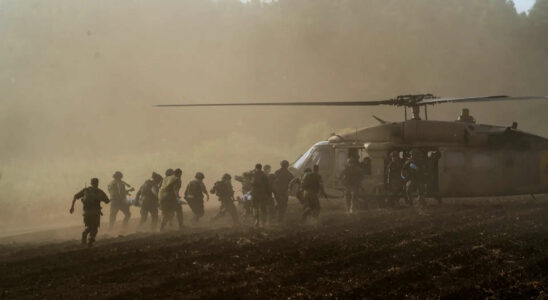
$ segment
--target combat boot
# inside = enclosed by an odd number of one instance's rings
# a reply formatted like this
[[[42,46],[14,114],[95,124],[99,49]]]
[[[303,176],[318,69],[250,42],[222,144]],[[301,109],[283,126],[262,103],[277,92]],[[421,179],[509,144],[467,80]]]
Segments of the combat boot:
[[[81,242],[82,244],[86,244],[87,242],[87,238],[89,233],[87,229],[82,232]]]

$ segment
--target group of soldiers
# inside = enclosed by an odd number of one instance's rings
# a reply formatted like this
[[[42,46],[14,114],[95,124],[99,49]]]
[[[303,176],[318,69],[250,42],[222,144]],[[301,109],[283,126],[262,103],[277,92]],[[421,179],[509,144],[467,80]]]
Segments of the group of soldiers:
[[[159,210],[162,214],[160,229],[162,231],[176,219],[179,229],[183,229],[183,204],[187,204],[193,213],[192,222],[198,222],[204,215],[204,199],[209,202],[210,194],[216,194],[220,202],[220,210],[212,220],[216,220],[229,214],[235,226],[241,222],[236,208],[231,174],[226,174],[208,191],[203,181],[205,177],[202,172],[197,172],[193,180],[188,183],[181,200],[180,193],[182,185],[181,177],[182,173],[181,169],[167,169],[164,177],[155,172],[139,187],[133,204],[127,200],[129,193],[135,189],[122,180],[123,174],[117,171],[108,186],[109,198],[98,186],[99,182],[97,178],[91,179],[91,186],[85,188],[74,196],[70,210],[73,214],[75,200],[82,199],[83,204],[85,229],[82,235],[82,242],[90,245],[94,242],[100,222],[101,210],[100,202],[111,203],[109,222],[110,229],[114,226],[118,212],[124,213],[123,226],[126,227],[131,216],[130,209],[131,204],[140,207],[140,217],[139,228],[145,224],[150,215],[151,229],[155,232],[159,219]],[[289,170],[289,163],[285,160],[280,163],[280,168],[273,173],[270,165],[256,164],[254,169],[234,178],[242,184],[242,202],[246,217],[252,217],[255,227],[284,222],[290,192],[297,186],[297,198],[303,206],[302,222],[317,219],[321,209],[319,197],[323,196],[327,199],[318,165],[305,170],[301,176],[295,177]],[[418,197],[420,204],[424,204],[425,188],[438,186],[428,182],[429,163],[437,163],[439,152],[434,152],[426,159],[421,151],[415,149],[404,153],[404,158],[400,157],[400,152],[396,151],[392,152],[387,165],[385,194],[388,205],[394,205],[403,197],[409,205],[413,205],[413,198]],[[351,156],[339,178],[345,189],[344,195],[348,214],[354,213],[356,203],[363,195],[363,177],[371,174],[371,159],[365,158],[360,162],[357,157]]]
[[[244,202],[244,207],[247,211],[247,215],[253,216],[253,221],[255,226],[265,226],[266,224],[281,223],[284,221],[287,209],[289,196],[289,192],[296,184],[298,188],[297,197],[303,207],[303,214],[302,221],[305,222],[311,219],[317,219],[320,211],[320,203],[318,197],[320,193],[327,197],[323,188],[323,183],[319,171],[318,166],[315,166],[314,171],[307,169],[301,177],[295,177],[289,170],[289,164],[287,160],[280,162],[280,168],[272,174],[272,169],[270,165],[265,165],[257,164],[253,170],[236,177],[235,179],[241,183]]]
[[[432,195],[441,203],[441,198],[438,194],[437,187],[437,177],[434,175],[440,155],[439,151],[432,151],[428,157],[421,150],[415,149],[406,152],[394,151],[390,153],[389,160],[386,166],[386,178],[385,193],[381,194],[378,200],[380,205],[394,206],[403,198],[408,206],[414,205],[414,199],[418,199],[419,204],[425,205],[424,197],[427,191]],[[371,174],[371,162],[369,158],[364,158],[360,163],[357,157],[350,157],[345,168],[342,172],[339,178],[345,189],[345,196],[347,212],[352,213],[357,200],[364,197],[363,185],[362,181],[364,177]],[[373,193],[370,191],[368,197]]]
[[[210,196],[203,181],[205,177],[202,172],[197,172],[193,180],[188,183],[181,200],[180,194],[182,183],[181,179],[182,169],[167,169],[164,177],[155,172],[138,189],[133,202],[128,201],[128,197],[135,189],[123,180],[123,174],[118,171],[113,174],[113,179],[108,185],[109,196],[99,188],[99,180],[95,178],[91,179],[91,186],[83,189],[74,196],[70,210],[73,214],[75,201],[81,198],[83,205],[83,212],[85,229],[82,234],[82,243],[90,245],[94,243],[100,223],[101,211],[101,202],[110,204],[109,228],[113,228],[119,211],[124,215],[123,228],[127,227],[131,215],[130,206],[134,205],[140,207],[141,218],[139,224],[139,229],[145,224],[150,215],[151,223],[151,229],[155,232],[159,219],[159,210],[163,214],[159,230],[162,231],[176,219],[180,230],[183,226],[183,212],[182,205],[187,204],[193,212],[192,222],[198,222],[204,215],[204,200],[209,201]],[[244,179],[238,178],[242,183],[244,193],[249,191],[251,200],[255,226],[264,226],[268,223],[284,221],[289,195],[288,188],[294,177],[288,169],[289,163],[283,160],[280,169],[271,174],[271,168],[268,164],[264,168],[258,163],[252,171],[244,173]],[[221,205],[218,214],[211,220],[216,220],[228,214],[232,217],[232,221],[236,225],[240,223],[235,203],[234,192],[230,174],[224,174],[221,179],[215,183],[209,192],[218,196]],[[312,204],[306,206],[309,215],[317,215],[319,211],[319,201],[315,201],[309,191],[307,196]],[[313,183],[311,188],[321,187],[321,178],[316,178],[317,184]]]

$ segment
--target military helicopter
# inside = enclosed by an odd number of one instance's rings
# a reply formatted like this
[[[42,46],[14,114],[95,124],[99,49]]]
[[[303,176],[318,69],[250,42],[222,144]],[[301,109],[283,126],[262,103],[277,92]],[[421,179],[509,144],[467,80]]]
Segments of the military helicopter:
[[[465,197],[530,195],[548,193],[548,139],[518,130],[516,122],[508,127],[478,124],[470,114],[468,109],[463,109],[461,116],[455,121],[440,121],[428,120],[427,106],[445,103],[462,103],[500,101],[548,100],[548,96],[516,97],[502,95],[496,96],[456,98],[439,98],[431,94],[403,95],[395,98],[375,101],[273,102],[174,104],[158,105],[160,107],[235,106],[366,106],[389,105],[397,107],[403,107],[405,120],[401,122],[387,122],[375,117],[381,123],[376,126],[358,129],[354,132],[334,134],[326,140],[315,144],[291,165],[291,169],[297,176],[314,165],[319,165],[325,186],[331,191],[343,189],[338,178],[349,157],[370,161],[370,171],[361,184],[365,194],[379,196],[385,195],[386,177],[386,169],[390,153],[395,152],[404,159],[412,149],[419,149],[430,162],[430,177],[426,196],[443,197]],[[420,118],[423,107],[424,119]],[[412,116],[407,117],[409,108]]]

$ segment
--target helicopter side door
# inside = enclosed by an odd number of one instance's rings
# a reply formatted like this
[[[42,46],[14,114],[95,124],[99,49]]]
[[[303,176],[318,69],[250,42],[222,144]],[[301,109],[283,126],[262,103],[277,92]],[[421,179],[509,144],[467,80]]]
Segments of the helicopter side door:
[[[527,151],[501,150],[496,151],[483,149],[448,149],[443,152],[440,162],[439,184],[441,193],[445,196],[456,197],[503,196],[537,193],[545,192],[541,183],[542,177],[539,162],[541,158],[540,153],[532,153]]]

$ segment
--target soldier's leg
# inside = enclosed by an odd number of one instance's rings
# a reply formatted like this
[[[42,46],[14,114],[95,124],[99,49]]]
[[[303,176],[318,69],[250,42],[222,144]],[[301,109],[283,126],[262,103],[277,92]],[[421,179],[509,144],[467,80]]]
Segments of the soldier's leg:
[[[413,205],[414,203],[414,199],[415,189],[416,189],[414,181],[411,180],[407,182],[405,188],[405,193],[406,201],[408,205]]]
[[[98,214],[93,214],[95,215],[90,215],[89,224],[89,234],[88,245],[90,246],[95,242],[96,236],[98,232],[98,229],[100,225],[100,215]]]
[[[210,220],[214,221],[217,220],[221,218],[225,215],[225,209],[226,211],[225,205],[225,201],[223,200],[221,200],[219,210],[217,214]]]
[[[252,206],[254,221],[254,226],[259,226],[260,224],[260,200],[258,196],[254,195],[253,197],[252,195]]]
[[[115,223],[117,214],[119,209],[118,205],[117,205],[112,202],[111,203],[109,221],[109,229],[112,229]]]
[[[90,231],[88,225],[87,219],[85,215],[84,218],[84,222],[85,228],[83,232],[82,233],[81,240],[82,244],[88,243],[87,242],[88,235]]]
[[[424,184],[420,183],[417,186],[417,192],[420,205],[425,206],[426,206],[425,195],[425,189]]]
[[[225,211],[229,213],[232,219],[234,225],[239,224],[239,219],[237,211],[235,206],[232,200],[226,200],[228,201],[224,204],[225,210]]]
[[[144,204],[141,206],[140,213],[141,217],[139,225],[139,227],[143,227],[142,226],[146,221],[148,216],[149,210]]]
[[[158,220],[158,208],[157,206],[149,208],[149,211],[151,215],[151,230],[154,231],[155,231],[157,226]]]
[[[204,204],[204,200],[202,199],[197,203],[198,209],[198,220],[203,217],[205,213]]]
[[[130,210],[130,206],[128,205],[123,205],[120,210],[121,210],[124,215],[123,225],[125,227],[123,228],[127,227],[129,220],[131,216]]]
[[[265,226],[267,222],[268,214],[268,202],[269,200],[266,196],[262,198],[261,205],[261,220],[262,226]]]
[[[188,199],[187,201],[188,205],[191,210],[193,214],[192,219],[193,222],[197,221],[197,210],[196,201],[193,199]]]
[[[318,195],[316,194],[314,194],[312,198],[312,209],[311,214],[313,218],[318,219],[320,214],[321,207]]]
[[[346,207],[347,212],[350,212],[351,206],[352,197],[352,193],[350,189],[351,188],[345,188],[344,195]]]
[[[274,198],[271,196],[269,196],[265,199],[267,200],[266,204],[267,218],[267,222],[269,223],[273,223],[275,218],[276,210],[274,202]]]
[[[163,231],[168,222],[172,219],[174,211],[166,204],[162,204],[162,220],[160,228],[160,231]]]
[[[311,212],[310,197],[310,192],[306,191],[303,191],[303,206],[302,221],[303,223],[307,221],[310,216]]]
[[[178,228],[181,229],[182,229],[184,225],[183,224],[183,214],[182,205],[177,204],[175,208],[175,213],[177,220],[178,224]]]
[[[284,220],[287,208],[288,200],[288,194],[277,194],[278,215],[278,217],[279,222],[281,222]]]

